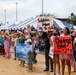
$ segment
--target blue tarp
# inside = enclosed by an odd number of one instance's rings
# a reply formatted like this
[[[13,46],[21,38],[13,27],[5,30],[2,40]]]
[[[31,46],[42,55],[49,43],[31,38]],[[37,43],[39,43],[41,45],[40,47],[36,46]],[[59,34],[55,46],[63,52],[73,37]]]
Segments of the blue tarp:
[[[61,22],[64,26],[65,27],[66,27],[70,29],[71,27],[72,26],[68,23],[66,22],[62,22],[61,20]],[[53,22],[55,26],[56,27],[60,29],[62,29],[60,25],[58,25],[54,20]],[[71,29],[74,30],[74,29],[75,28]]]
[[[66,26],[64,27],[70,28],[72,26],[70,24],[66,22],[61,22]]]
[[[71,27],[71,25],[70,24],[66,22],[62,22],[66,27],[70,29]],[[74,31],[74,28],[73,29]]]

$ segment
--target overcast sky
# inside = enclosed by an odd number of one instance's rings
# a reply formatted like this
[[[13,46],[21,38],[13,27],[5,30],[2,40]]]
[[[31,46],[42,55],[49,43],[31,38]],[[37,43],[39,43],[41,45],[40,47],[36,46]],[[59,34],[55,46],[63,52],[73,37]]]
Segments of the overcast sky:
[[[5,14],[4,10],[6,10],[6,20],[11,23],[12,22],[16,21],[16,4],[14,3],[18,2],[18,19],[19,21],[23,21],[31,17],[35,17],[37,15],[41,14],[42,10],[41,12],[42,8],[42,0],[0,0],[0,24],[2,20],[3,24],[5,20]],[[76,0],[43,0],[44,2],[44,13],[48,13],[53,14],[57,17],[62,18],[66,18],[73,12],[75,15],[76,13]]]

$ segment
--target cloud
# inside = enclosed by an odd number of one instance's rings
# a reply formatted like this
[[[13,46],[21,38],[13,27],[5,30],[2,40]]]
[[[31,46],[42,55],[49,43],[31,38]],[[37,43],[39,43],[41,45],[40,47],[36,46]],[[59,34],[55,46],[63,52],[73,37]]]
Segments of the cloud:
[[[4,10],[6,10],[7,16],[7,21],[11,22],[15,21],[16,15],[16,4],[14,3],[18,2],[18,20],[21,21],[26,19],[30,17],[38,15],[42,13],[42,0],[0,0],[0,21],[3,21],[4,23],[4,17],[5,13],[4,15]],[[65,17],[64,18],[69,16],[72,12],[76,14],[76,7],[75,9],[76,5],[76,0],[43,0],[44,2],[44,13],[48,13],[52,14],[52,12],[55,16],[56,14],[56,17],[63,17],[61,18]]]

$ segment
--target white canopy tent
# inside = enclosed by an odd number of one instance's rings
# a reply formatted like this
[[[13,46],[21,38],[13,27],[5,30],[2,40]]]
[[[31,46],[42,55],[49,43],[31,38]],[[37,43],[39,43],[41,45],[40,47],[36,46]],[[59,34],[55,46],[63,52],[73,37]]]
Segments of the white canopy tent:
[[[18,24],[18,25],[13,27],[12,29],[16,29],[25,28],[31,21],[35,19],[36,18],[31,18],[25,21],[20,24]]]
[[[21,29],[22,28],[23,29],[27,27],[28,25],[33,26],[36,28],[38,23],[38,20],[37,19],[39,18],[35,17],[34,18],[30,18],[20,23],[21,22],[17,22],[5,25],[0,27],[0,31],[2,29]],[[54,18],[53,19],[53,23],[55,27],[62,29],[65,27],[71,28],[70,27],[72,26],[66,22],[63,22]],[[75,26],[75,28],[76,28],[76,27]]]

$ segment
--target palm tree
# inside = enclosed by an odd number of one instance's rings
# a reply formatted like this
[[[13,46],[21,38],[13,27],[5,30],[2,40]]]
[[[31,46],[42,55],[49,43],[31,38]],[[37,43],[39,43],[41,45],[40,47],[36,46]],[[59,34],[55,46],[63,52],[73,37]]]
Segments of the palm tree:
[[[68,18],[67,22],[71,24],[76,25],[76,15],[73,13],[71,13],[71,14]]]

